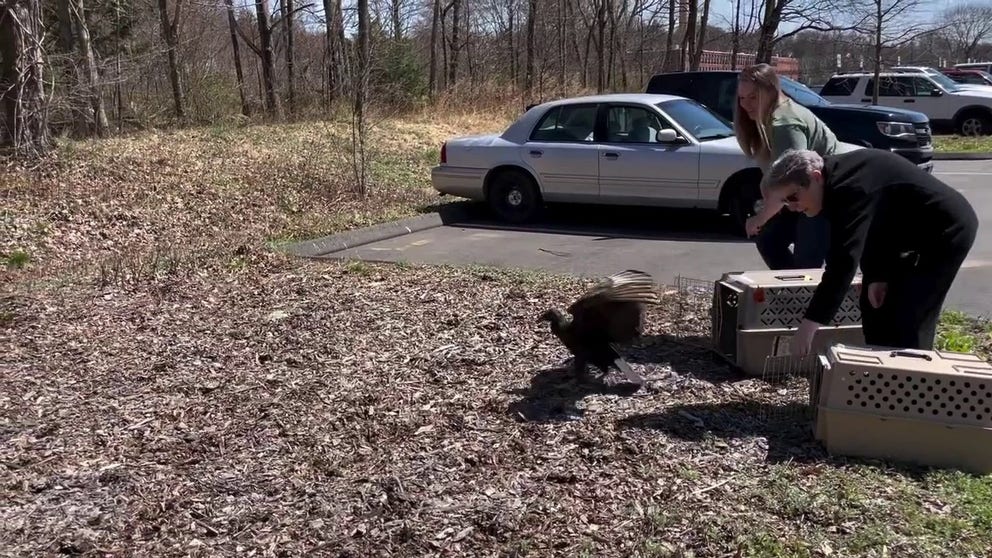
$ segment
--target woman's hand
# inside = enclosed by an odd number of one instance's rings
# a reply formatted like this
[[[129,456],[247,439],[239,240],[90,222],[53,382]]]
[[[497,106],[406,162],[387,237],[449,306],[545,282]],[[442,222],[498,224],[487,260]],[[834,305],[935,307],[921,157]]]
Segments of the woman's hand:
[[[757,235],[766,222],[780,212],[784,206],[783,204],[770,203],[765,202],[757,214],[747,219],[745,225],[746,231],[749,237]]]

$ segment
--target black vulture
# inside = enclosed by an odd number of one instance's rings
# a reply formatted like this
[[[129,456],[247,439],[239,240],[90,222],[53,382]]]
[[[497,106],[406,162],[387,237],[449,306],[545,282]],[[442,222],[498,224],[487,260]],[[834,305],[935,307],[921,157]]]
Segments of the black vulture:
[[[611,365],[622,371],[629,381],[639,384],[643,381],[620,355],[617,350],[617,344],[629,342],[641,335],[644,310],[644,304],[656,304],[660,302],[660,295],[652,277],[645,272],[628,269],[598,282],[575,301],[567,310],[571,316],[571,320],[556,309],[549,309],[540,316],[539,321],[548,321],[553,333],[569,350],[574,357],[573,364],[577,372],[583,372],[588,364],[596,365],[605,375]]]

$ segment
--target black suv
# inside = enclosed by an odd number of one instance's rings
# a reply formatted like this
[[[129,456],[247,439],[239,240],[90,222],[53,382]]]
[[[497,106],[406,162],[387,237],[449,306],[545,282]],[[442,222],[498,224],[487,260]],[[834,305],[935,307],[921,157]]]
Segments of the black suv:
[[[876,105],[832,104],[804,85],[784,76],[780,76],[783,92],[793,100],[806,107],[826,124],[841,141],[873,148],[885,149],[899,154],[931,173],[933,150],[929,118],[921,112]],[[654,75],[647,84],[646,93],[676,95],[689,98],[707,106],[732,122],[739,71],[694,71],[662,73]]]

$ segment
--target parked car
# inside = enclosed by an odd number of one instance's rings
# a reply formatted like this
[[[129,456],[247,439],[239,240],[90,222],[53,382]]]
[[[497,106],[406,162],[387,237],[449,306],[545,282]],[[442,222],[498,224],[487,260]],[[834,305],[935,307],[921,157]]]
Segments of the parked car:
[[[933,145],[927,116],[917,111],[898,108],[831,103],[807,87],[785,76],[780,76],[783,92],[794,101],[806,107],[823,121],[835,134],[840,141],[866,147],[890,150],[903,156],[927,171],[932,172]],[[726,70],[659,73],[653,76],[646,87],[646,93],[681,95],[693,99],[709,107],[728,120],[733,118],[739,72]]]
[[[989,73],[992,73],[992,62],[971,62],[967,63],[958,63],[954,65],[954,68],[959,69],[975,69],[982,70]]]
[[[544,203],[561,202],[713,209],[732,215],[741,231],[759,196],[760,169],[740,149],[729,121],[693,100],[678,96],[633,93],[578,97],[546,102],[532,107],[500,134],[466,136],[449,139],[442,146],[439,164],[432,169],[432,186],[440,193],[487,202],[496,215],[509,222],[521,222],[535,218]]]
[[[952,86],[956,85],[959,90],[969,90],[992,91],[987,84],[965,83],[959,83],[952,79],[943,72],[935,68],[926,66],[895,66],[889,70],[900,73],[916,73],[921,72],[927,74],[932,79],[944,87]]]
[[[946,76],[959,84],[966,84],[992,86],[992,74],[980,69],[968,69],[944,68],[940,71]]]
[[[935,80],[933,75],[922,72],[881,72],[879,76],[879,103],[883,105],[911,104],[914,109],[926,114],[935,130],[952,130],[962,135],[974,136],[992,134],[992,91],[966,90],[945,76],[945,80]],[[832,102],[870,102],[874,85],[874,73],[863,72],[834,75],[825,86],[821,96]]]

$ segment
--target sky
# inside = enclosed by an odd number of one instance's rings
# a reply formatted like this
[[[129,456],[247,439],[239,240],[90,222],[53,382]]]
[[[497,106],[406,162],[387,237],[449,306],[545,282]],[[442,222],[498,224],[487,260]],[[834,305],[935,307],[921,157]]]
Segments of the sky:
[[[992,6],[992,0],[945,0],[941,1],[929,0],[920,0],[919,7],[916,11],[924,20],[933,20],[938,13],[955,5],[981,2],[986,2]],[[714,26],[727,27],[733,16],[733,2],[729,0],[711,0],[711,11],[710,20]],[[787,32],[795,28],[795,24],[785,24],[780,25],[780,32]],[[885,6],[891,5],[894,0],[883,0]]]
[[[992,0],[919,0],[919,7],[916,11],[924,20],[933,20],[937,14],[950,7],[961,4],[980,3],[987,3],[992,6]],[[710,21],[711,25],[727,28],[733,17],[733,0],[711,0],[710,10],[711,8]],[[783,23],[779,28],[779,32],[787,32],[795,28],[796,24]],[[354,22],[346,22],[346,33],[349,37],[355,32]],[[346,10],[355,4],[353,0],[343,0]],[[245,9],[252,9],[251,0],[240,0],[241,4],[249,4]],[[316,13],[322,13],[321,6],[318,1],[314,7]],[[900,0],[882,0],[886,6]],[[321,26],[314,24],[315,28]],[[760,6],[760,0],[758,0],[758,6]],[[240,3],[236,0],[235,5]]]

